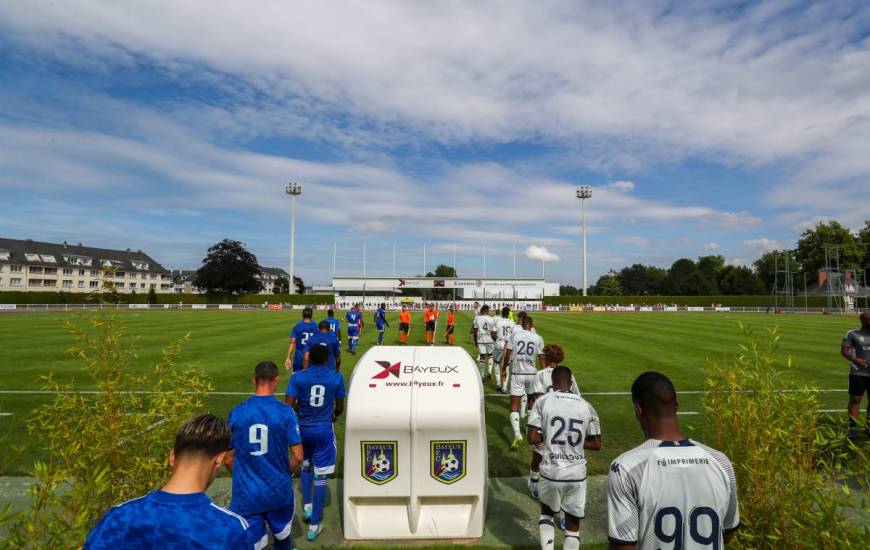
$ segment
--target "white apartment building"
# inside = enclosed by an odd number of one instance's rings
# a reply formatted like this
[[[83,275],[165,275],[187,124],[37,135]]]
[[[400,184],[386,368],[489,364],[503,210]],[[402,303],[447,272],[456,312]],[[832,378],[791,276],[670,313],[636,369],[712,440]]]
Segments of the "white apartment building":
[[[34,241],[0,238],[0,291],[92,292],[100,289],[105,277],[113,282],[119,293],[147,293],[151,289],[159,293],[171,292],[173,286],[170,272],[149,256],[141,251],[103,249],[65,243],[59,244]],[[107,277],[102,271],[107,268],[112,268],[111,276]]]
[[[180,294],[202,294],[204,291],[194,286],[193,281],[196,274],[196,270],[172,270],[173,292]],[[262,274],[258,278],[262,284],[262,288],[259,294],[264,295],[272,295],[277,279],[282,278],[289,281],[289,274],[284,270],[280,268],[260,266]]]

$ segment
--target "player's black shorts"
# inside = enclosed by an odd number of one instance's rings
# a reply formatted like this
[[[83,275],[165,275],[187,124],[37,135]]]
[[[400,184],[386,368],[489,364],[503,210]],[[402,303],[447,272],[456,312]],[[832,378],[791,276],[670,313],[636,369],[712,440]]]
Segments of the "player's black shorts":
[[[449,334],[453,334],[454,332],[454,325],[449,325],[448,324],[446,333]]]
[[[399,331],[406,334],[409,332],[409,323],[400,323],[399,326]]]
[[[434,331],[435,329],[435,321],[427,321],[425,327],[427,332],[428,331]]]
[[[849,387],[848,391],[851,396],[862,396],[866,393],[870,396],[870,377],[850,374],[849,379]]]

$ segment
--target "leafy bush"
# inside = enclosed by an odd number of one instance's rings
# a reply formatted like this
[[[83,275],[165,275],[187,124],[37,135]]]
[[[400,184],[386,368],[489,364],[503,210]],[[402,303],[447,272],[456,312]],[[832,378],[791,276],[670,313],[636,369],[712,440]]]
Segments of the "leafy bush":
[[[9,529],[5,545],[12,548],[80,548],[89,530],[109,507],[152,490],[167,478],[169,471],[167,454],[179,426],[194,413],[202,410],[205,399],[212,389],[209,379],[195,366],[177,367],[179,355],[187,336],[166,346],[160,359],[143,374],[135,374],[136,342],[123,344],[124,328],[116,313],[98,312],[83,322],[81,318],[66,323],[66,328],[76,341],[69,351],[82,362],[86,381],[61,385],[49,374],[44,377],[44,390],[58,392],[51,402],[38,408],[28,421],[29,435],[47,450],[47,460],[34,463],[32,474],[37,482],[29,489],[32,502],[29,509],[7,518]]]
[[[870,530],[855,519],[857,512],[867,506],[867,473],[870,469],[870,456],[865,448],[859,448],[845,439],[844,427],[825,424],[819,414],[820,403],[817,390],[795,384],[790,358],[783,363],[776,359],[775,351],[779,337],[776,329],[769,329],[764,339],[756,338],[752,329],[741,325],[748,341],[730,361],[712,364],[707,381],[708,392],[703,401],[704,412],[715,435],[715,446],[730,458],[737,474],[740,502],[741,527],[735,540],[735,546],[745,548],[835,548],[860,547],[866,543]]]
[[[753,307],[766,308],[770,303],[770,296],[733,295],[727,296],[660,296],[656,295],[638,296],[624,295],[620,296],[549,296],[544,298],[544,303],[548,305],[579,305],[583,304],[604,305],[627,305],[634,304],[639,305],[672,304],[683,306],[694,306],[709,307],[714,303],[732,307]],[[806,302],[807,307],[826,307],[826,296],[808,296]],[[806,305],[803,295],[796,295],[795,300],[795,308],[802,308]]]

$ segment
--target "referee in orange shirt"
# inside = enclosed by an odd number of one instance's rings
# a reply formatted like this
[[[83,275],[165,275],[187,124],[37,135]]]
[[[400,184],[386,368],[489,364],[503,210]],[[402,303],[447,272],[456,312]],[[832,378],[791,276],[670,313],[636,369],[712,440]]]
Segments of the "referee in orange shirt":
[[[427,345],[433,345],[435,338],[435,329],[438,313],[433,304],[430,303],[427,308],[424,314],[425,328],[425,339]]]
[[[411,317],[410,311],[408,311],[406,305],[403,304],[399,316],[399,344],[407,344],[410,327]]]
[[[449,307],[448,310],[447,322],[447,326],[445,334],[445,342],[450,345],[454,344],[455,317],[454,307]]]

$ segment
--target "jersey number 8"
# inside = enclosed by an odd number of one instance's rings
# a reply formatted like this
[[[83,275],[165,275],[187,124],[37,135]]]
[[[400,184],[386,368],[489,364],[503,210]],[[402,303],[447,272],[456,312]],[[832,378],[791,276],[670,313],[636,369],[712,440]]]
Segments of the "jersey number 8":
[[[689,535],[694,542],[701,545],[709,545],[715,550],[720,550],[719,535],[720,521],[716,512],[708,507],[697,507],[690,512],[689,523]],[[660,509],[655,517],[654,531],[658,540],[664,543],[673,543],[673,550],[679,550],[683,548],[684,525],[681,511],[675,507],[668,507]],[[710,523],[710,535],[701,535],[699,525],[701,516],[708,516]],[[674,524],[673,530],[669,533],[664,532],[664,518],[672,515]]]
[[[322,385],[314,385],[311,387],[309,403],[311,407],[323,407],[325,400],[326,387]]]
[[[255,451],[250,451],[251,456],[260,456],[268,453],[268,426],[263,424],[252,424],[249,429],[249,443],[252,445],[259,445],[259,449]]]

